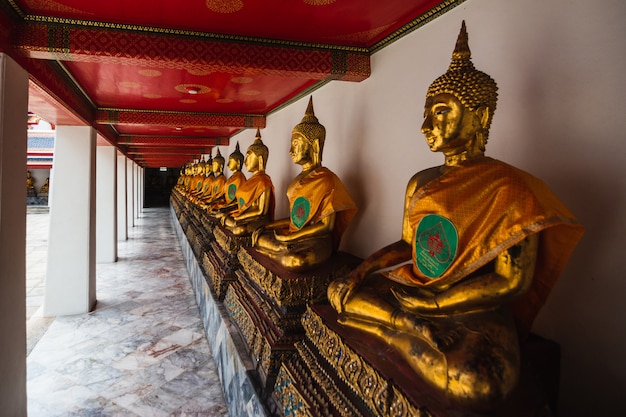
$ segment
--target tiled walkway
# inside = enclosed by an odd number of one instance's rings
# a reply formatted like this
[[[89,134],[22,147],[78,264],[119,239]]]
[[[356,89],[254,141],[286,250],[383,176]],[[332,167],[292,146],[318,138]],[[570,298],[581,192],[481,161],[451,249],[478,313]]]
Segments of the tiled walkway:
[[[228,414],[214,362],[211,356],[178,242],[172,228],[169,210],[165,208],[144,209],[135,227],[129,229],[129,240],[118,245],[119,261],[115,264],[97,264],[97,307],[91,314],[55,318],[28,357],[28,417],[46,416],[224,416]]]

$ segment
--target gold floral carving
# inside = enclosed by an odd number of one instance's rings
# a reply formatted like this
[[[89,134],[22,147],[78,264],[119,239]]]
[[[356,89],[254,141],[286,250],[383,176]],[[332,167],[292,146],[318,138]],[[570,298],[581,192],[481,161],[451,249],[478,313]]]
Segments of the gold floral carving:
[[[291,373],[282,365],[275,385],[274,396],[282,407],[283,414],[295,417],[313,417],[309,406],[296,387],[305,388],[307,387],[295,383],[295,379]]]
[[[296,348],[308,371],[330,400],[334,408],[339,412],[342,417],[363,416],[358,410],[346,397],[336,385],[326,372],[318,363],[313,352],[312,352],[307,344],[303,342],[296,343]]]
[[[260,288],[268,294],[279,306],[284,307],[305,305],[311,303],[322,302],[326,297],[326,293],[329,282],[336,277],[342,276],[349,272],[347,267],[342,267],[335,271],[323,275],[307,274],[298,275],[298,277],[293,279],[285,279],[280,276],[259,263],[243,246],[237,254],[241,267]]]
[[[347,384],[350,388],[364,403],[376,415],[388,417],[431,417],[429,413],[414,406],[398,388],[388,381],[375,369],[351,348],[345,344],[340,336],[325,326],[321,318],[308,307],[302,321],[307,337],[316,347],[319,353],[331,366],[336,372],[338,377]]]

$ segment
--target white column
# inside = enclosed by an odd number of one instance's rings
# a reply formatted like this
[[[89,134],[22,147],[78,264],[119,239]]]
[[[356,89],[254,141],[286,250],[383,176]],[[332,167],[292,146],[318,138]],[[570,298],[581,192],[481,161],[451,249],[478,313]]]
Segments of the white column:
[[[7,55],[0,53],[0,338],[0,405],[2,415],[26,416],[26,296],[25,287],[26,193],[25,181],[26,175],[26,160],[28,96],[28,74]]]
[[[117,155],[117,225],[118,229],[117,234],[118,240],[128,240],[127,202],[127,169],[126,158],[123,154]]]
[[[116,165],[117,161],[117,149],[113,146],[97,146],[96,153],[96,263],[111,263],[117,261],[117,169]]]
[[[140,177],[139,198],[139,213],[143,212],[144,200],[144,188],[145,188],[144,184],[145,178],[144,179],[145,172],[144,168],[140,166]]]
[[[50,223],[48,247],[48,258],[43,307],[44,316],[69,315],[89,312],[94,306],[96,301],[95,282],[95,209],[95,164],[96,134],[93,128],[86,126],[58,126],[56,130],[55,147],[55,166],[54,187],[50,196]]]
[[[134,171],[134,190],[133,194],[134,202],[133,200],[134,211],[134,215],[135,219],[139,219],[139,200],[138,196],[140,187],[139,185],[140,181],[140,168],[137,164],[133,163]]]
[[[128,227],[134,227],[134,200],[133,196],[134,192],[134,168],[133,170],[134,163],[129,157],[127,160],[127,213]]]

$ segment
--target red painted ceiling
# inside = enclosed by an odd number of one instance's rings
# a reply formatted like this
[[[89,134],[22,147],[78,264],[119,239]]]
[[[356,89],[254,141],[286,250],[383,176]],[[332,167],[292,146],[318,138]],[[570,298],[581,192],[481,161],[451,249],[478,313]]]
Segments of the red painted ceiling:
[[[265,127],[265,116],[329,81],[358,82],[370,76],[369,55],[390,42],[462,2],[463,0],[169,0],[0,0],[0,21],[12,20],[11,45],[1,48],[21,57],[21,62],[31,74],[29,110],[56,125],[91,124],[107,141],[144,166],[179,166],[216,146],[227,144],[230,137],[243,129]],[[10,37],[0,31],[0,44]]]

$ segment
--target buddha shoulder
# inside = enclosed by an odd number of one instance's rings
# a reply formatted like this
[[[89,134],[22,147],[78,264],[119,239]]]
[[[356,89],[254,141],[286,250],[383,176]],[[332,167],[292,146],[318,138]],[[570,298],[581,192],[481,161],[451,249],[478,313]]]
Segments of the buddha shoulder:
[[[418,172],[409,180],[406,191],[406,196],[408,197],[412,196],[415,192],[417,190],[429,182],[437,178],[442,174],[439,166],[435,166]]]

